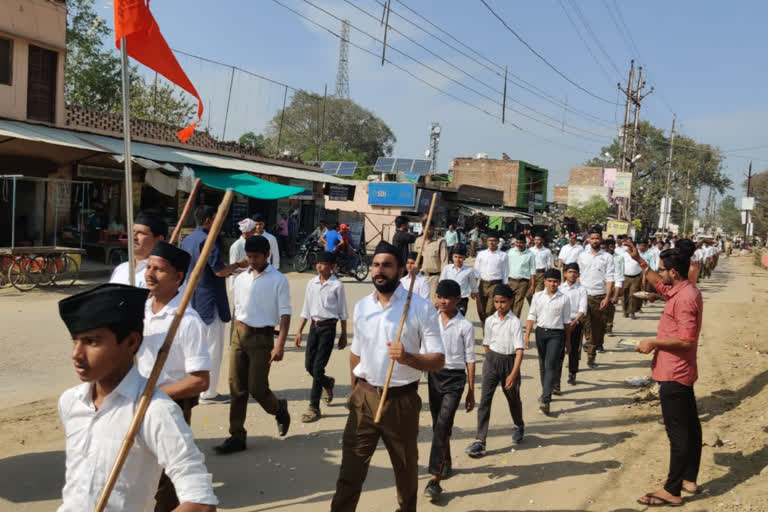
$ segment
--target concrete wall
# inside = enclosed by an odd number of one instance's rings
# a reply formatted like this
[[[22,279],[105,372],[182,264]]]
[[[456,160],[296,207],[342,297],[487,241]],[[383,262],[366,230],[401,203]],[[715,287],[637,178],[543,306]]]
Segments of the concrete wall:
[[[514,160],[481,159],[467,158],[456,158],[451,161],[450,169],[453,174],[452,186],[457,188],[461,185],[469,185],[503,191],[504,196],[504,207],[518,207],[518,190],[519,162]]]
[[[27,120],[27,89],[29,44],[57,52],[56,103],[55,124],[63,126],[65,117],[64,98],[64,74],[66,50],[66,8],[63,1],[53,0],[0,0],[0,37],[13,40],[12,59],[12,85],[0,85],[0,117]]]
[[[603,169],[600,167],[576,167],[570,169],[568,184],[570,185],[587,186],[603,186]]]
[[[568,204],[568,199],[569,195],[567,186],[554,186],[554,202],[558,204]]]

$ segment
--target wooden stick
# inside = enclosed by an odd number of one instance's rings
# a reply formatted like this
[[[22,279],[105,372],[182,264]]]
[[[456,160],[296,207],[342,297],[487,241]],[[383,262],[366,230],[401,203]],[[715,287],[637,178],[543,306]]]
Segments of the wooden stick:
[[[186,202],[179,220],[174,229],[168,244],[175,245],[180,236],[180,233],[184,223],[191,209],[191,208],[202,184],[201,178],[197,178],[194,183],[193,187]]]
[[[234,193],[232,189],[228,189],[224,196],[195,266],[190,276],[185,290],[163,343],[139,401],[134,417],[122,444],[121,448],[95,509],[95,512],[103,512],[122,468],[145,416],[156,386],[159,377],[167,358],[176,333],[183,315],[190,301],[207,263],[208,258],[228,212]]]
[[[399,325],[395,342],[399,343],[409,309],[414,287],[416,276],[420,269],[420,264],[426,240],[426,234],[431,222],[437,198],[437,193],[433,193],[428,215],[423,230],[423,236],[421,246],[418,252],[416,263],[417,263],[410,275],[411,279],[407,297]],[[390,359],[389,366],[384,386],[381,395],[374,422],[379,423],[381,419],[383,408],[387,395],[389,386],[394,368],[395,360]]]

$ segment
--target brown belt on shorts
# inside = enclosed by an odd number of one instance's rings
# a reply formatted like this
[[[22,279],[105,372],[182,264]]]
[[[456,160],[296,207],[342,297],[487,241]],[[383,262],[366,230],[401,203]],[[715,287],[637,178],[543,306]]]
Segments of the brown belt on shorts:
[[[336,324],[338,320],[338,319],[333,318],[335,319],[329,319],[317,321],[313,320],[311,320],[311,325],[318,327],[332,326]]]
[[[234,321],[236,327],[242,327],[248,329],[249,331],[261,334],[273,334],[276,332],[274,326],[254,327],[236,319]]]
[[[392,397],[418,390],[418,381],[411,383],[406,385],[394,387],[389,387],[388,392],[388,396]],[[358,377],[357,381],[357,385],[360,385],[366,389],[375,392],[380,395],[382,393],[383,387],[374,386],[364,379]]]
[[[492,281],[481,280],[481,282],[487,284],[491,285],[495,285],[502,284],[502,280],[500,279],[496,280],[490,280]]]

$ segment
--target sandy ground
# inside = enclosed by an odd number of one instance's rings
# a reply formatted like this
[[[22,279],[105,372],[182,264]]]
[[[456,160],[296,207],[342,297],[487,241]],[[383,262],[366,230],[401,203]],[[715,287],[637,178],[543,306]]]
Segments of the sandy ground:
[[[477,414],[458,411],[452,440],[454,476],[443,483],[445,494],[436,505],[420,498],[419,510],[484,511],[645,511],[634,499],[660,486],[666,474],[668,447],[657,402],[644,391],[625,385],[625,378],[649,375],[649,357],[635,353],[632,346],[620,341],[654,336],[661,306],[648,304],[636,322],[616,316],[615,336],[606,338],[607,353],[599,357],[600,367],[580,373],[577,386],[563,385],[565,393],[552,402],[553,417],[539,415],[535,398],[540,394],[535,350],[525,355],[522,390],[526,421],[526,440],[516,447],[511,440],[511,420],[499,392],[493,406],[486,458],[469,459],[462,451],[473,439]],[[704,448],[701,474],[702,494],[687,499],[686,511],[743,510],[768,511],[768,493],[765,486],[768,461],[767,393],[762,392],[768,382],[768,338],[760,332],[768,301],[768,273],[755,269],[747,257],[724,260],[712,279],[703,283],[705,317],[699,357],[700,377],[696,389],[706,444]],[[327,372],[337,378],[337,399],[324,409],[324,419],[304,426],[299,417],[306,407],[311,381],[303,369],[303,351],[291,347],[292,335],[285,360],[272,368],[271,383],[278,396],[289,399],[293,422],[287,438],[277,438],[274,420],[252,403],[248,410],[249,451],[226,457],[212,455],[212,447],[227,436],[227,405],[201,406],[194,410],[193,429],[213,475],[221,510],[262,511],[270,510],[303,511],[328,510],[340,464],[341,436],[347,412],[343,404],[349,386],[348,351],[334,353]],[[35,291],[24,294],[0,290],[0,390],[4,398],[0,410],[0,511],[50,511],[58,505],[64,472],[64,441],[55,406],[58,394],[77,382],[70,365],[68,336],[57,315],[56,301],[66,292]],[[393,473],[382,443],[373,458],[358,510],[365,511],[393,511],[396,507]],[[427,483],[426,467],[431,433],[424,378],[420,390],[424,403],[419,440],[421,487]],[[307,275],[289,274],[295,311],[299,309]],[[347,283],[350,304],[372,290],[370,283]],[[219,387],[226,393],[226,368]]]

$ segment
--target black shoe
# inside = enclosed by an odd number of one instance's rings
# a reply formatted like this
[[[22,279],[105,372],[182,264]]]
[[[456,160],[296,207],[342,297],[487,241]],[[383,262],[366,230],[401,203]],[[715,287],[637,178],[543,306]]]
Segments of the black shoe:
[[[552,393],[554,395],[558,395],[558,396],[562,395],[562,392],[559,386],[553,388]]]
[[[606,334],[610,334],[609,335],[613,333],[613,326],[611,325],[606,327]]]
[[[583,351],[585,352],[588,352],[589,348],[589,343],[584,343],[583,347]]]
[[[516,444],[520,444],[522,442],[524,435],[524,427],[516,426],[513,429],[512,439]]]
[[[281,437],[285,436],[288,432],[291,420],[290,416],[288,412],[287,404],[287,400],[279,400],[280,406],[278,413],[276,415],[276,420],[278,427],[278,432]]]
[[[433,501],[439,498],[443,491],[437,480],[430,479],[424,491],[424,495]]]
[[[243,440],[237,439],[233,437],[229,437],[220,445],[214,447],[214,449],[217,454],[224,455],[246,450],[246,442]]]
[[[637,318],[636,319],[636,314],[634,313],[632,313],[629,315],[632,320],[636,320]]]
[[[486,452],[485,448],[485,444],[479,440],[475,440],[465,451],[466,454],[472,458],[479,458],[484,456]]]
[[[576,383],[576,374],[569,374],[568,379],[568,381],[567,381],[569,385],[575,385]]]
[[[628,318],[629,316],[629,314],[628,313],[624,313],[623,316],[624,318]]]
[[[599,353],[605,353],[605,351],[604,346],[601,345],[596,348],[596,351]]]
[[[548,416],[550,413],[550,407],[549,403],[542,403],[539,407],[540,412],[544,413],[543,414]]]
[[[326,404],[330,404],[334,397],[334,393],[335,379],[332,377],[329,378],[330,382],[330,386],[324,388],[325,398],[325,400]]]
[[[588,359],[587,362],[589,368],[593,368],[597,367],[597,363],[596,363],[595,359]]]

